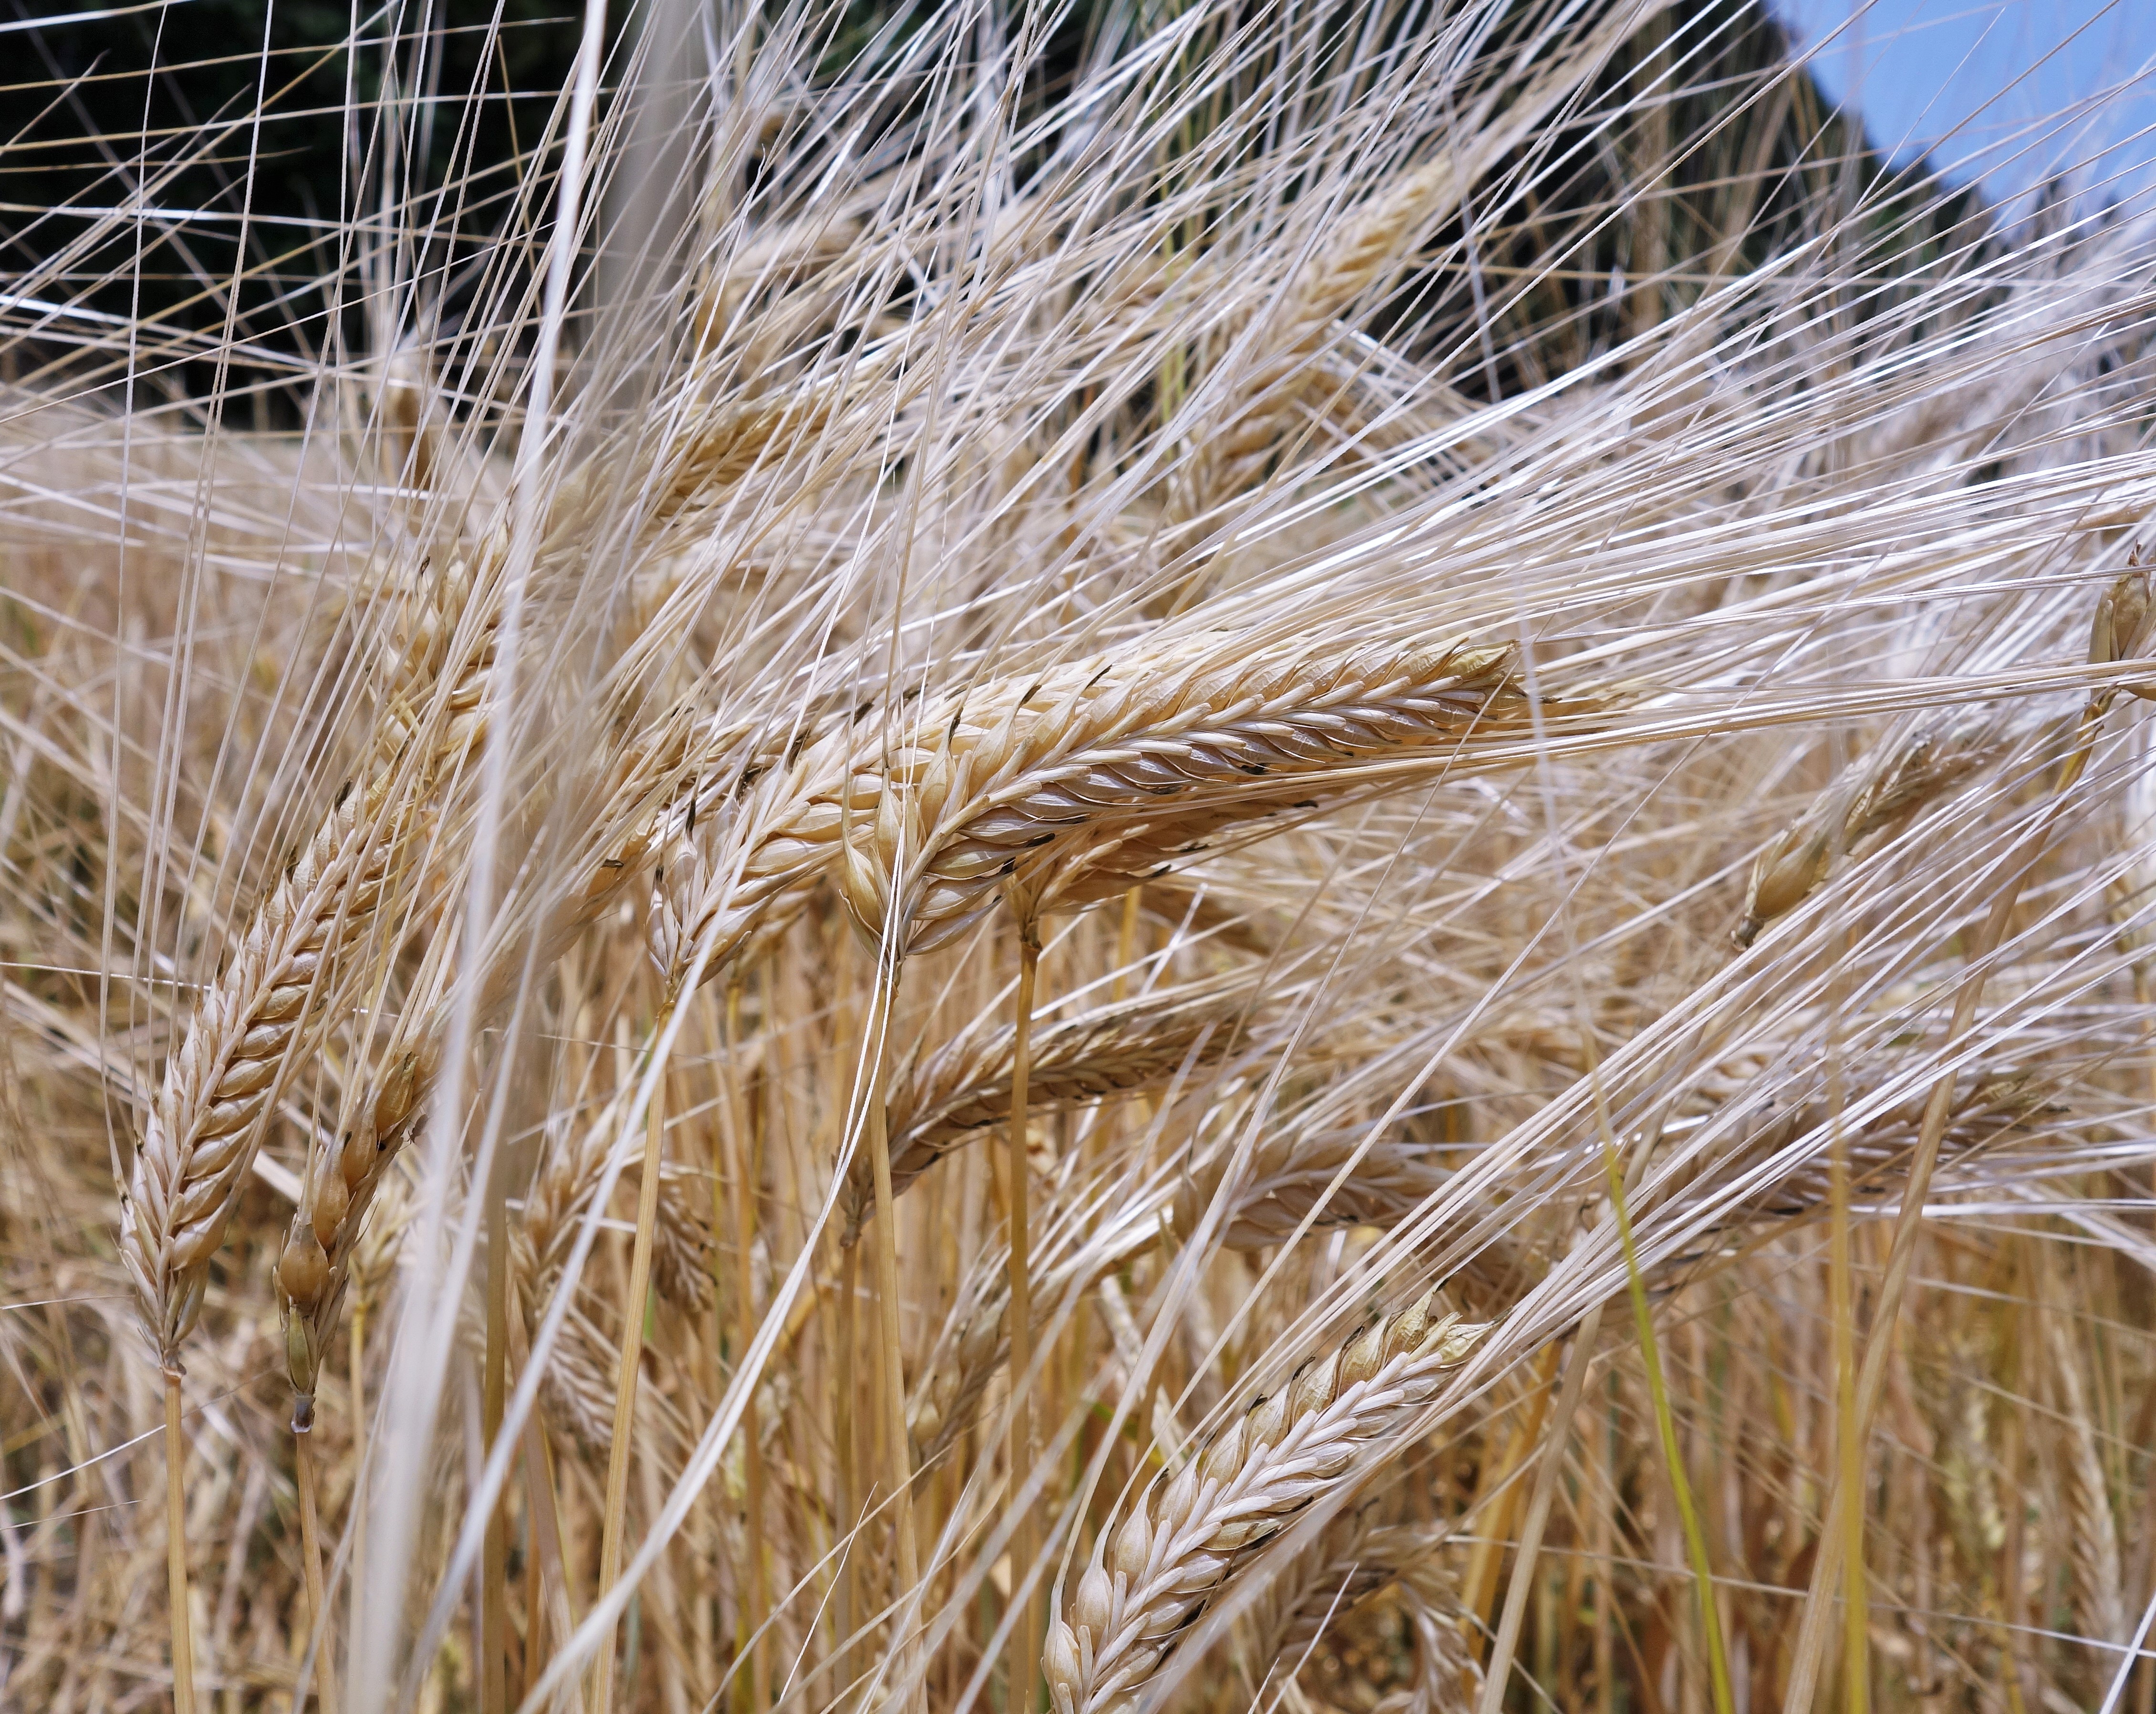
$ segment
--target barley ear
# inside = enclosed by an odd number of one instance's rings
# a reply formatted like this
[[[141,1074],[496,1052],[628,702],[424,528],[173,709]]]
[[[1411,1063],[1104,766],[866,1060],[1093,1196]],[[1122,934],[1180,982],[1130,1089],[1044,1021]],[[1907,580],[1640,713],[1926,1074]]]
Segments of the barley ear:
[[[1153,1675],[1190,1621],[1235,1576],[1250,1552],[1353,1473],[1358,1454],[1405,1426],[1438,1394],[1446,1373],[1463,1362],[1487,1330],[1433,1313],[1434,1291],[1394,1316],[1371,1325],[1225,1428],[1199,1456],[1150,1491],[1099,1542],[1070,1606],[1043,1651],[1054,1706],[1069,1714],[1124,1707]]]
[[[325,1025],[319,997],[341,957],[369,928],[403,849],[393,824],[385,826],[387,786],[346,796],[254,915],[236,953],[204,995],[166,1070],[148,1116],[121,1201],[121,1248],[160,1362],[172,1368],[198,1316],[208,1273],[261,1136],[266,1114],[291,1063],[305,1054]]]
[[[2087,658],[2092,664],[2104,665],[2138,658],[2148,644],[2153,620],[2156,620],[2156,602],[2153,602],[2150,581],[2137,552],[2128,570],[2115,580],[2099,601],[2092,619]],[[2147,700],[2156,700],[2156,685],[2128,681],[2114,687]]]

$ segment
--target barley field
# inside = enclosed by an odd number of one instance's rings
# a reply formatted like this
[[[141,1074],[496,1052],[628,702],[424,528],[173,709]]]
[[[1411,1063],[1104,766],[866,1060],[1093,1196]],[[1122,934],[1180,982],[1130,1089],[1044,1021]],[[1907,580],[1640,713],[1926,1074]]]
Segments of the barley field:
[[[657,1],[295,11],[209,0],[8,33],[0,410],[0,1706],[74,1713],[1246,1714],[2150,1714],[2156,1694],[2156,222],[2146,200],[2066,177],[2011,205],[1882,157],[1751,0]]]

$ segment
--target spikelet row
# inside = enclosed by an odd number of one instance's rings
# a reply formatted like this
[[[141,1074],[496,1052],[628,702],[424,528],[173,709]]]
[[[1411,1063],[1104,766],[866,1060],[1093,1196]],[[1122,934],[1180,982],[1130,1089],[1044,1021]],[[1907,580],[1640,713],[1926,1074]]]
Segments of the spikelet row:
[[[1394,1316],[1372,1325],[1234,1423],[1183,1469],[1147,1493],[1101,1537],[1067,1609],[1053,1624],[1042,1663],[1058,1714],[1087,1714],[1125,1705],[1156,1670],[1178,1634],[1231,1576],[1240,1558],[1269,1538],[1345,1476],[1358,1455],[1408,1424],[1471,1351],[1485,1330],[1432,1314],[1430,1297]]]

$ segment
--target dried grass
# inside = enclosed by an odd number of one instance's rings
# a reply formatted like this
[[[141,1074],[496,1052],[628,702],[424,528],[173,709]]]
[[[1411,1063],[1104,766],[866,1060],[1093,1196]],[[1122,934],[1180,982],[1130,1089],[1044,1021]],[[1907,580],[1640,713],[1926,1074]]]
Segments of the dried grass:
[[[145,166],[141,198],[79,198],[0,308],[0,1702],[28,1707],[393,1710],[659,1709],[1340,1714],[1852,1706],[1945,1714],[2143,1705],[2156,1670],[2119,1671],[2156,1585],[2150,1003],[2149,414],[2156,228],[2076,187],[2020,213],[1880,166],[1749,8],[1471,3],[1438,11],[779,9],[639,14],[598,97],[587,182],[562,180],[573,97],[497,176],[461,153],[516,44],[489,23],[481,84],[442,88],[434,27],[358,25],[349,194],[312,247],[208,285],[228,326],[98,308],[212,231],[167,225],[187,162],[286,141],[282,49],[262,64],[263,121],[102,140]],[[298,314],[318,287],[366,308],[351,325]],[[541,239],[575,190],[583,249]],[[212,58],[179,8],[167,49]]]

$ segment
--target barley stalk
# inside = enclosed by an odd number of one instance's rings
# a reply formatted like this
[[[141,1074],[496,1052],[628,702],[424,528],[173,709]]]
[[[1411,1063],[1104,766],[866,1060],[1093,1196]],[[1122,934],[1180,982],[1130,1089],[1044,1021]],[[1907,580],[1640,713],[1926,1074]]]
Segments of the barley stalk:
[[[1358,1455],[1401,1428],[1437,1394],[1446,1373],[1463,1361],[1485,1330],[1431,1316],[1427,1297],[1403,1312],[1367,1328],[1236,1421],[1173,1478],[1155,1485],[1098,1543],[1064,1619],[1054,1622],[1043,1661],[1057,1714],[1083,1714],[1125,1705],[1158,1668],[1180,1632],[1232,1578],[1243,1557],[1348,1475]]]
[[[1029,1040],[1040,947],[1036,917],[1025,911],[1019,922],[1020,969],[1017,987],[1008,1111],[1006,1170],[1011,1380],[1007,1410],[1006,1465],[1010,1495],[1013,1602],[1017,1609],[1006,1655],[1007,1701],[1026,1710],[1036,1706],[1039,1693],[1034,1663],[1040,1655],[1041,1591],[1020,1589],[1019,1581],[1039,1559],[1037,1511],[1022,1492],[1035,1463],[1030,1391],[1033,1323],[1029,1224],[1031,1192],[1027,1135],[1029,1109]],[[893,1196],[888,1153],[880,1152],[875,1163],[880,1256],[888,1248]],[[904,1400],[893,1393],[894,1442],[905,1444]]]
[[[618,1380],[608,1457],[598,1584],[601,1599],[612,1588],[618,1575],[621,1540],[626,1527],[627,1484],[640,1376],[643,1338],[660,1186],[665,1079],[656,1081],[647,1106],[645,1136],[629,1287],[623,1305],[624,1332],[616,1364]],[[602,1643],[596,1662],[594,1703],[598,1714],[608,1714],[611,1707],[616,1663],[613,1633],[609,1629]]]
[[[315,1662],[316,1691],[321,1714],[336,1714],[339,1705],[333,1653],[334,1638],[331,1629],[321,1563],[316,1470],[311,1433],[295,1434],[295,1477],[302,1522],[302,1574],[307,1600],[307,1630],[318,1653]]]
[[[197,1706],[185,1527],[186,1511],[184,1466],[185,1445],[182,1431],[181,1374],[169,1367],[163,1374],[164,1434],[167,1469],[167,1566],[175,1714],[193,1714]]]

